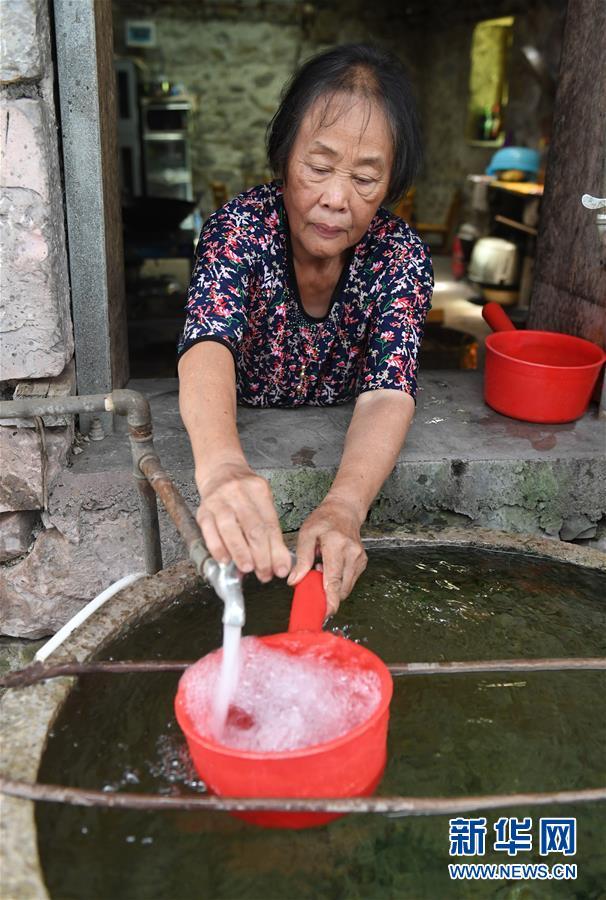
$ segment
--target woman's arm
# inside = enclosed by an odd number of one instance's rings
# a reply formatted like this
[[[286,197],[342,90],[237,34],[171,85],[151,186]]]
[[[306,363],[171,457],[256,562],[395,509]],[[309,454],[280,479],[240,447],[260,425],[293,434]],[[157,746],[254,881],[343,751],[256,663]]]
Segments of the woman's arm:
[[[394,466],[413,418],[415,406],[412,398],[404,392],[388,389],[365,392],[358,398],[346,437],[342,460],[332,486],[323,502],[308,518],[300,530],[297,551],[297,562],[288,580],[290,585],[298,583],[313,565],[317,551],[321,554],[329,612],[336,612],[340,601],[350,593],[356,580],[366,567],[366,555],[360,539],[360,530],[372,502]]]
[[[194,459],[196,482],[201,499],[197,519],[209,550],[214,558],[222,563],[232,559],[242,572],[255,571],[261,581],[269,581],[274,574],[284,578],[291,569],[291,558],[283,540],[270,486],[265,479],[253,472],[245,458],[237,432],[235,370],[233,358],[229,350],[217,341],[205,341],[194,345],[182,356],[179,365],[180,392],[179,397],[181,415],[190,438]]]
[[[353,505],[362,525],[372,502],[392,470],[401,450],[414,415],[415,405],[413,399],[406,393],[395,390],[378,390],[361,394],[357,401],[346,437],[342,459],[336,476],[327,498],[348,502]]]

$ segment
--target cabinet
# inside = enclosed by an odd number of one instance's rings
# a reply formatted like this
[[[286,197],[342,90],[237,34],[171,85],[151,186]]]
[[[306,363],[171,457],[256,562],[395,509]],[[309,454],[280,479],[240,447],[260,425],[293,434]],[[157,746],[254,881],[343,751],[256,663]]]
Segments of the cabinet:
[[[167,98],[145,98],[141,101],[142,115],[142,132],[146,195],[150,197],[162,197],[186,200],[193,200],[193,189],[190,150],[188,136],[188,120],[192,105],[187,99]]]
[[[533,280],[535,249],[543,185],[530,182],[510,183],[495,181],[488,186],[495,192],[495,196],[508,202],[493,205],[494,221],[500,228],[500,233],[507,237],[512,234],[517,234],[522,256],[518,310],[528,310]]]

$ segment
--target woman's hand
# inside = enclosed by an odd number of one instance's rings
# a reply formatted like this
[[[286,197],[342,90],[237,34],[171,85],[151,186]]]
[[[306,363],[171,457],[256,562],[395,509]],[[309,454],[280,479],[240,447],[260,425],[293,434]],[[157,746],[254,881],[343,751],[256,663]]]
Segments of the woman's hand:
[[[324,588],[326,592],[328,614],[336,613],[341,600],[345,599],[350,593],[367,564],[367,556],[360,539],[360,519],[356,509],[343,500],[327,497],[323,502],[305,521],[299,532],[297,548],[297,562],[288,579],[288,585],[295,585],[313,568],[317,552],[322,558]]]
[[[231,558],[239,570],[246,573],[254,570],[260,582],[269,582],[273,576],[286,577],[292,566],[290,554],[283,540],[270,486],[266,480],[257,474],[244,462],[238,460],[219,464],[203,477],[196,477],[197,485],[202,499],[196,517],[207,546],[214,559],[221,563],[227,563]]]

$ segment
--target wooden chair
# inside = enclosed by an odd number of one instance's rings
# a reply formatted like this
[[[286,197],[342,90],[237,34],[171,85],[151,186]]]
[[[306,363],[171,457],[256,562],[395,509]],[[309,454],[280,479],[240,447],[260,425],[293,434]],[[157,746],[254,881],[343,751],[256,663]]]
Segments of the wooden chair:
[[[394,214],[402,218],[410,225],[414,227],[414,200],[416,192],[416,187],[411,187],[396,204],[393,209]]]
[[[227,186],[224,182],[212,180],[214,181],[210,181],[210,186],[213,198],[215,209],[219,209],[227,203],[228,199]]]
[[[426,222],[414,222],[413,226],[420,235],[425,239],[424,235],[439,235],[441,239],[439,244],[431,243],[431,250],[437,253],[446,254],[450,252],[451,245],[455,230],[457,226],[462,203],[462,192],[458,188],[454,193],[444,223]]]

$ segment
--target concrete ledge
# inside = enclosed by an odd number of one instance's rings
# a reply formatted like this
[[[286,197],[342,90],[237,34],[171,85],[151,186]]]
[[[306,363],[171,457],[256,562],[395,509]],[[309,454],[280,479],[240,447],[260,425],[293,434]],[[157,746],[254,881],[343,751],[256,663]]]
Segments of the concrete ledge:
[[[396,466],[372,508],[369,520],[372,525],[413,523],[442,525],[467,522],[492,528],[557,537],[567,523],[579,523],[579,533],[585,533],[606,517],[606,422],[598,419],[596,406],[577,422],[558,425],[541,425],[519,422],[493,412],[483,402],[481,372],[426,372],[422,378],[414,424]],[[336,472],[353,406],[271,410],[239,409],[239,431],[248,460],[254,468],[270,480],[284,531],[297,530],[307,514],[321,501]],[[102,498],[117,497],[119,491],[135,496],[130,479],[130,450],[122,434],[113,434],[81,455],[55,486],[50,509],[53,524],[66,535],[74,527],[72,498],[89,496],[88,508],[107,505]],[[129,385],[150,397],[154,422],[154,440],[162,461],[193,505],[197,502],[189,442],[177,409],[178,381],[169,379],[160,381],[134,381]],[[167,535],[167,551],[171,556],[175,549]],[[568,540],[576,536],[569,527]]]
[[[482,400],[481,372],[429,371],[422,376],[415,421],[394,471],[370,511],[369,525],[380,528],[392,525],[430,526],[471,525],[552,538],[589,539],[594,547],[606,549],[606,422],[599,420],[595,406],[579,421],[550,427],[511,420],[490,410]],[[130,451],[123,421],[117,423],[120,431],[88,446],[55,481],[44,522],[46,529],[28,556],[0,572],[0,588],[5,594],[3,633],[40,637],[57,629],[82,605],[119,578],[143,567],[137,495],[132,479]],[[273,410],[239,409],[239,428],[250,465],[270,480],[284,531],[294,531],[323,498],[336,472],[353,406]],[[189,441],[178,412],[176,379],[133,381],[129,386],[149,396],[154,420],[154,439],[159,455],[192,507],[197,503]],[[165,514],[160,513],[165,565],[184,557],[182,544]]]

